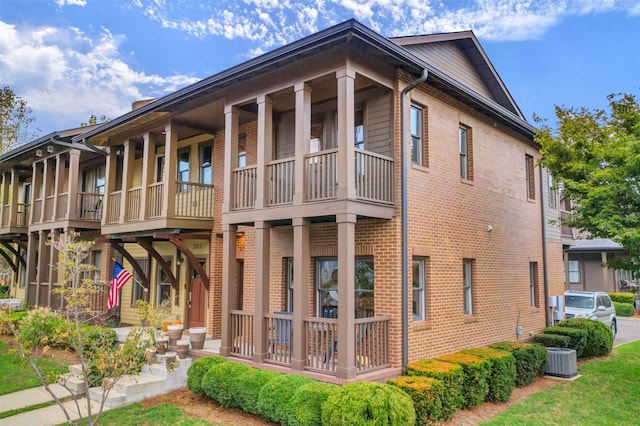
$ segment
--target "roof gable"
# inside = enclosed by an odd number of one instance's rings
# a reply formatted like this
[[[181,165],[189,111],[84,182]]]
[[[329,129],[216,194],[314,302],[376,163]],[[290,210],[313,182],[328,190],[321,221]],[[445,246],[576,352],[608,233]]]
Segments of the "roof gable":
[[[523,119],[523,115],[482,48],[472,31],[391,38],[390,40],[406,49],[440,71],[450,76],[478,94],[495,102]]]

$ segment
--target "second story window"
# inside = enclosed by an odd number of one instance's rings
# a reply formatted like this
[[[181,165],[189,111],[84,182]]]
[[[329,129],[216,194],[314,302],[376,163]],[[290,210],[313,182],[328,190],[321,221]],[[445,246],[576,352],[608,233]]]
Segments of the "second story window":
[[[532,200],[535,199],[535,189],[534,166],[534,161],[532,155],[525,155],[525,170],[526,180],[527,198]]]
[[[412,164],[421,165],[426,165],[426,154],[424,144],[424,112],[422,108],[412,104],[410,114],[411,147],[411,160]]]
[[[165,164],[165,157],[162,153],[162,155],[157,155],[156,157],[155,172],[155,181],[156,183],[163,182],[164,178]]]
[[[177,179],[179,181],[186,182],[190,182],[190,173],[189,150],[182,150],[184,151],[179,151],[178,156]]]
[[[548,189],[549,203],[549,207],[554,208],[558,207],[557,206],[557,191],[555,186],[555,182],[553,180],[553,176],[549,173],[547,174],[548,178]]]
[[[212,144],[207,144],[200,147],[200,183],[207,184],[212,184]]]
[[[365,134],[364,121],[364,113],[362,108],[355,110],[354,115],[354,142],[355,148],[360,149],[365,149],[365,137],[364,132]]]
[[[238,145],[238,168],[242,168],[246,167],[247,162],[246,159],[246,134],[243,134],[239,136]]]
[[[473,180],[472,165],[472,155],[470,133],[470,129],[464,126],[460,126],[458,134],[459,138],[459,145],[460,167],[460,178],[467,180]]]

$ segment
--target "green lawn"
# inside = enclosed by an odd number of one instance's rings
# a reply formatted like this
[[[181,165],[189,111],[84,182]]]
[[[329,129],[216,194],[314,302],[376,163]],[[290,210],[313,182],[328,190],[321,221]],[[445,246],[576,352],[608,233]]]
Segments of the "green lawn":
[[[117,409],[104,412],[100,418],[99,424],[115,426],[123,425],[154,426],[211,426],[212,424],[206,421],[189,417],[178,407],[168,404],[163,404],[151,407],[144,408],[138,404],[133,404]],[[80,423],[85,425],[86,421]]]
[[[600,426],[634,424],[640,423],[640,340],[615,348],[610,359],[599,359],[583,364],[579,369],[580,378],[552,388],[547,391],[539,393],[516,405],[490,421],[482,423],[482,425],[581,425],[596,425]]]
[[[41,383],[29,364],[27,359],[19,356],[7,348],[6,342],[0,340],[0,372],[2,372],[2,380],[0,380],[0,395],[34,387],[41,386]],[[37,359],[36,362],[47,378],[52,371],[58,374],[63,373],[68,371],[68,367],[64,364],[60,362],[46,359]]]

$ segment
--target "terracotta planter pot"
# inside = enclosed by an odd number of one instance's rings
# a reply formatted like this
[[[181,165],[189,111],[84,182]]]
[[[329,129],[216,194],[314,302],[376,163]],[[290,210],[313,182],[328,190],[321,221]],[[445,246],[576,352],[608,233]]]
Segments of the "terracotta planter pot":
[[[169,344],[169,340],[168,337],[164,337],[166,338],[160,338],[156,340],[157,352],[159,354],[165,354],[165,353],[168,349]]]
[[[193,349],[203,349],[205,339],[206,335],[206,327],[193,327],[189,329],[190,342]]]
[[[170,351],[165,354],[165,364],[167,369],[171,369],[175,368],[176,364],[176,356],[177,356],[176,352]]]
[[[187,340],[181,339],[176,342],[175,350],[179,359],[186,359],[189,348],[189,341]]]
[[[147,364],[152,364],[156,358],[156,351],[152,349],[147,349],[145,352],[145,360]]]
[[[184,328],[182,324],[172,324],[167,327],[167,330],[169,338],[169,344],[171,345],[175,345],[177,341],[178,340],[182,338],[182,333]]]

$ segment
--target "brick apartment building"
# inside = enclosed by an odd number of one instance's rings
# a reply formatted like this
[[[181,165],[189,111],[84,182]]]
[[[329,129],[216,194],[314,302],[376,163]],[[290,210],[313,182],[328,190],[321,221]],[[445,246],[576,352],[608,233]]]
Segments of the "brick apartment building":
[[[205,325],[212,339],[221,339],[221,355],[244,359],[258,366],[306,373],[337,382],[385,377],[397,373],[405,362],[502,340],[515,340],[517,324],[524,338],[543,329],[551,314],[546,296],[563,294],[563,248],[560,228],[548,221],[559,217],[558,203],[547,176],[536,164],[540,154],[533,140],[534,128],[528,124],[472,32],[467,32],[387,39],[351,19],[212,76],[158,100],[138,104],[131,112],[73,137],[75,146],[92,146],[104,154],[105,167],[99,243],[105,243],[102,260],[118,254],[137,279],[123,288],[121,316],[124,323],[136,323],[135,300],[170,301],[173,314],[190,326]],[[106,279],[110,263],[101,269]]]

